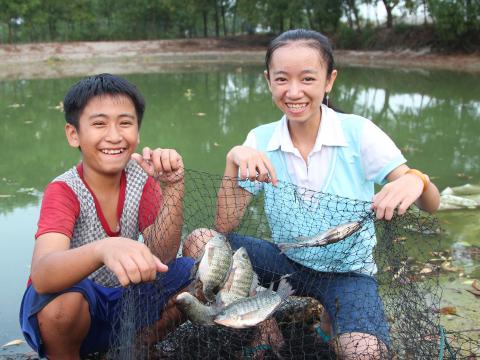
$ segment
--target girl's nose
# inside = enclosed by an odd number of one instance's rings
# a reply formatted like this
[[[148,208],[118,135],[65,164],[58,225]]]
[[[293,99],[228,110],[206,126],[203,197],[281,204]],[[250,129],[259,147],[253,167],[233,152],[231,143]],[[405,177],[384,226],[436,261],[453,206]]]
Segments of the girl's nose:
[[[302,90],[300,84],[299,84],[296,82],[291,82],[288,89],[287,96],[290,98],[298,98],[302,96]]]

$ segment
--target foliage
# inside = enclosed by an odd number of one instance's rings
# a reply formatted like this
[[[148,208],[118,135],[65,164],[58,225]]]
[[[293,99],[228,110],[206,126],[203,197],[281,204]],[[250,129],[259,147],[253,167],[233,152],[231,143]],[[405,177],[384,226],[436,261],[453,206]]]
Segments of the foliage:
[[[431,14],[434,20],[439,39],[443,44],[458,47],[468,47],[471,43],[478,39],[480,28],[480,2],[473,0],[429,0],[429,6]]]
[[[368,19],[362,18],[361,7],[383,4],[387,13],[386,24],[377,24],[377,28],[383,28],[407,31],[408,24],[402,22],[401,18],[394,19],[397,13],[412,14],[424,13],[424,25],[433,20],[433,25],[439,41],[442,45],[467,48],[473,45],[479,47],[480,19],[480,2],[476,0],[140,0],[136,1],[122,0],[88,0],[65,2],[54,0],[0,0],[0,42],[17,43],[25,42],[95,40],[129,40],[233,36],[242,34],[267,33],[277,33],[293,28],[305,27],[331,34],[347,47],[356,48],[372,42],[370,38],[372,30]]]

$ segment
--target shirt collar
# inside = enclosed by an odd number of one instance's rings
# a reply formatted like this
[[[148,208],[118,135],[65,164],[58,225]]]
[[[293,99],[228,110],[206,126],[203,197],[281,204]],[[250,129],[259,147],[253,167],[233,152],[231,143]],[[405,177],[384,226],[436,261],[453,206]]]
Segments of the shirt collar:
[[[343,130],[339,119],[335,111],[322,104],[321,106],[322,114],[322,118],[319,131],[312,152],[316,152],[321,150],[322,145],[329,146],[347,146]],[[272,136],[267,146],[267,151],[273,151],[280,148],[284,151],[289,152],[294,152],[295,148],[291,139],[288,128],[288,124],[286,116],[284,115],[276,127]]]

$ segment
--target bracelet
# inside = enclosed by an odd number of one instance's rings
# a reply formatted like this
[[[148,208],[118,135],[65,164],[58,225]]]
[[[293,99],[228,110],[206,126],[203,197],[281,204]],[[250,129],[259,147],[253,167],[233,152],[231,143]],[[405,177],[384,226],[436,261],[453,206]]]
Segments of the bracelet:
[[[430,182],[430,181],[427,175],[416,169],[410,169],[406,171],[405,174],[410,174],[414,175],[418,177],[422,180],[423,184],[423,188],[422,193],[424,193],[427,189]]]

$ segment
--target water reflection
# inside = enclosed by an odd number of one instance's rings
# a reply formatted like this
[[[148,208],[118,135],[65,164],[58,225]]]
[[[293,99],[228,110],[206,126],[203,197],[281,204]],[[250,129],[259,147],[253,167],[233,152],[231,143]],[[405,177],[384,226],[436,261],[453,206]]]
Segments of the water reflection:
[[[441,188],[463,184],[480,182],[480,143],[477,138],[480,133],[480,93],[473,91],[480,80],[479,75],[444,72],[414,72],[373,69],[341,68],[332,96],[334,104],[346,112],[352,112],[372,119],[393,138],[409,160],[409,166],[420,168],[430,175]],[[68,147],[64,134],[64,120],[58,106],[67,90],[77,78],[65,79],[8,81],[0,81],[0,151],[2,159],[0,166],[0,226],[3,244],[22,244],[23,250],[9,267],[14,277],[3,280],[2,288],[11,293],[10,302],[0,302],[0,309],[7,309],[6,313],[0,312],[0,323],[7,326],[0,335],[0,343],[19,336],[16,325],[17,307],[23,286],[18,287],[18,278],[27,276],[41,191],[49,181],[76,163],[80,157],[79,152]],[[216,71],[130,75],[126,77],[137,85],[146,97],[147,109],[141,131],[141,146],[173,147],[181,151],[187,167],[222,174],[226,152],[234,145],[241,143],[250,129],[260,124],[277,120],[281,115],[273,104],[260,67],[226,67]],[[454,223],[449,239],[458,237],[465,225],[476,217],[471,213],[464,215],[442,214],[442,221]],[[479,241],[468,236],[470,243]],[[1,270],[6,266],[2,260]]]

